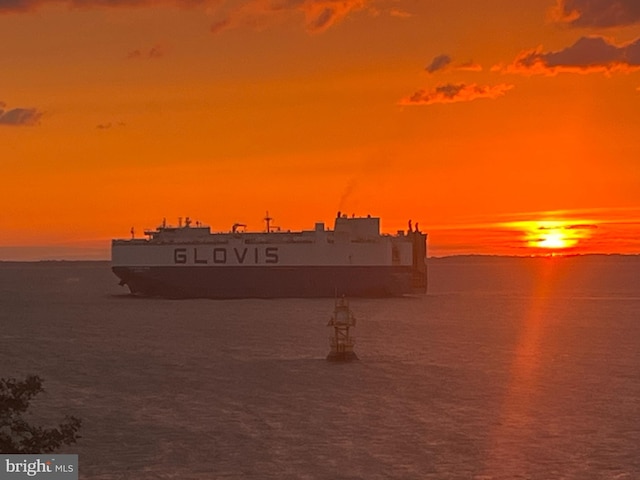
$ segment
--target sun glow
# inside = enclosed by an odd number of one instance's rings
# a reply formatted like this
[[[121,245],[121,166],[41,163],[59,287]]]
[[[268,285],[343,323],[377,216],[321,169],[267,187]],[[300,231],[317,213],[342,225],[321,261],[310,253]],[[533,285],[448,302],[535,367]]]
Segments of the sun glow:
[[[573,246],[577,244],[577,239],[568,237],[561,229],[552,229],[548,231],[541,233],[539,237],[529,242],[530,245],[551,249],[561,249]]]
[[[537,249],[541,251],[571,251],[578,247],[580,243],[589,238],[592,234],[592,230],[598,227],[591,221],[551,220],[534,220],[530,221],[513,222],[508,226],[523,232],[523,240],[526,247],[532,249]]]

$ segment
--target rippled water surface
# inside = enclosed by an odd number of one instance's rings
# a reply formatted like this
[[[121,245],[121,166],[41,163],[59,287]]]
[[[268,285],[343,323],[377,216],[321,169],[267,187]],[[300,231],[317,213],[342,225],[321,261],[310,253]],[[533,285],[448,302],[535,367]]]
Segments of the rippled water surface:
[[[568,479],[639,479],[640,473],[640,259],[636,257],[603,257],[528,259],[455,258],[431,259],[428,295],[393,299],[350,299],[358,323],[355,329],[358,363],[336,364],[325,361],[329,346],[327,322],[333,310],[333,299],[234,300],[230,301],[138,299],[127,296],[106,263],[0,263],[0,377],[20,377],[32,372],[44,378],[46,391],[33,405],[36,420],[57,424],[67,413],[83,418],[80,442],[59,453],[79,453],[80,478],[91,479]]]

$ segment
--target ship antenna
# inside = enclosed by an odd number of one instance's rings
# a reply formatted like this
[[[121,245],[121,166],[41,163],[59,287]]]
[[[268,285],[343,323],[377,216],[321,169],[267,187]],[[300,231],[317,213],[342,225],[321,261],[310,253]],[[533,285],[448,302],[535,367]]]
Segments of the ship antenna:
[[[269,233],[270,233],[271,230],[270,223],[273,219],[273,218],[269,216],[269,212],[267,211],[264,219],[266,223],[266,232]]]

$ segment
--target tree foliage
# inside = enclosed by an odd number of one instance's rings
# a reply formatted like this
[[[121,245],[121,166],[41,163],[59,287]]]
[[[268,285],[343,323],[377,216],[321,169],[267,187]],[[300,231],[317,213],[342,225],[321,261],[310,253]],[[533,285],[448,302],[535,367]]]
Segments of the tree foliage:
[[[0,378],[0,452],[8,454],[36,454],[53,452],[63,445],[74,444],[80,437],[77,433],[81,425],[81,420],[73,416],[66,416],[63,423],[59,424],[56,428],[47,428],[30,424],[22,417],[28,412],[31,401],[36,395],[44,391],[41,377],[34,375],[28,375],[25,380],[18,380],[14,378]]]

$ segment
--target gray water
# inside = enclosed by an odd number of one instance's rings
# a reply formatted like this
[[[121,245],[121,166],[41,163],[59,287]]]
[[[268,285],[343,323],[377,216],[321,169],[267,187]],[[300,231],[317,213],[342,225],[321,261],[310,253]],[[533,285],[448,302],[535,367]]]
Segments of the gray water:
[[[67,414],[83,418],[80,442],[58,452],[79,454],[80,479],[634,479],[640,476],[640,257],[595,257],[543,259],[465,258],[430,259],[429,294],[391,299],[350,299],[358,322],[355,329],[358,363],[336,364],[325,361],[329,346],[327,322],[333,310],[333,299],[235,300],[231,301],[138,299],[127,296],[106,263],[0,263],[0,377],[40,374],[46,390],[33,404],[34,421],[55,426]]]

